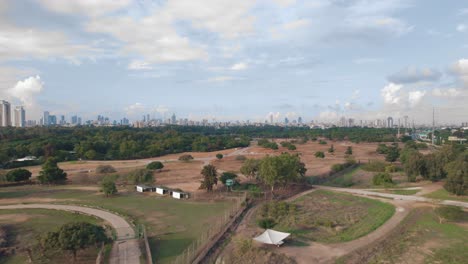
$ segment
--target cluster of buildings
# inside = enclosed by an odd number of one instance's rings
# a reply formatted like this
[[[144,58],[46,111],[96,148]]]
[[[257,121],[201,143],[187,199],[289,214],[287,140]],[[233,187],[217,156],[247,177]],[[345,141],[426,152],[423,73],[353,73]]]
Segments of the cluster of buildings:
[[[7,127],[11,126],[20,127],[26,127],[27,123],[26,120],[26,112],[24,107],[22,106],[15,106],[12,113],[11,105],[8,101],[2,100],[0,100],[0,127]]]

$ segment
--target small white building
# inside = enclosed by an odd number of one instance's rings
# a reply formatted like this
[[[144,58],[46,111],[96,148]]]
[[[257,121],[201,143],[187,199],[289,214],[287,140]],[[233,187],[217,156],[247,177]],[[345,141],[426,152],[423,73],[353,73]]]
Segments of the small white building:
[[[156,193],[161,195],[165,195],[169,193],[170,191],[169,189],[165,187],[159,186],[160,187],[156,187]]]
[[[173,198],[178,199],[188,199],[189,197],[189,193],[188,193],[181,191],[176,190],[172,190],[171,193],[170,193]]]
[[[156,187],[149,186],[143,185],[137,185],[136,187],[136,191],[139,192],[143,193],[144,192],[154,192],[156,191]]]

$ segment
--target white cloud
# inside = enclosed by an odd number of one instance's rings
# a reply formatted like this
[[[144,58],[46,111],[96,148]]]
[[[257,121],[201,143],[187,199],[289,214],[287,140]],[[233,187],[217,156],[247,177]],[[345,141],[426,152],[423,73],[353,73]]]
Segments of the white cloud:
[[[273,0],[274,2],[282,7],[286,7],[296,3],[296,0]]]
[[[458,24],[456,28],[457,31],[460,32],[466,32],[468,28],[467,27],[465,24]]]
[[[63,0],[35,0],[40,2],[43,6],[52,11],[65,14],[76,15],[77,13],[92,16],[103,15],[117,10],[127,6],[131,3],[131,0],[79,0],[75,1]]]
[[[162,114],[164,114],[169,111],[169,108],[163,105],[160,105],[154,108],[155,113],[156,112]]]
[[[35,98],[36,95],[40,94],[43,90],[44,83],[41,80],[40,76],[32,76],[25,79],[17,82],[15,86],[8,90],[8,94],[12,97],[20,101],[25,106],[29,108],[35,107],[36,103]]]
[[[330,121],[337,120],[339,115],[336,112],[332,111],[322,111],[324,112],[320,112],[318,116],[319,120]]]
[[[149,63],[142,61],[132,61],[128,66],[127,68],[131,70],[148,70],[152,69],[152,67]]]
[[[426,95],[426,91],[410,91],[408,95],[408,101],[410,106],[413,107],[417,106],[422,100],[425,95]]]
[[[244,70],[248,68],[248,65],[246,63],[240,62],[241,63],[237,63],[231,66],[231,70],[239,71],[240,70]]]
[[[420,69],[413,67],[408,67],[396,73],[391,75],[387,78],[390,82],[402,84],[410,83],[425,82],[434,82],[439,80],[443,76],[439,71],[435,69],[425,68]]]
[[[399,93],[403,87],[404,86],[393,83],[389,83],[388,85],[384,87],[381,91],[381,94],[384,100],[384,103],[389,105],[396,104],[400,103],[401,99],[399,95]]]
[[[432,90],[432,95],[436,97],[456,97],[462,93],[457,89],[453,88],[444,89],[436,88]]]
[[[134,116],[141,113],[146,110],[146,108],[143,104],[139,103],[135,103],[135,104],[130,105],[124,108],[125,113],[129,116]]]
[[[293,30],[298,29],[303,27],[307,27],[310,23],[310,20],[308,19],[300,19],[296,20],[283,24],[283,29],[288,30]]]
[[[467,88],[468,86],[468,59],[459,59],[452,67],[452,69],[464,83]]]

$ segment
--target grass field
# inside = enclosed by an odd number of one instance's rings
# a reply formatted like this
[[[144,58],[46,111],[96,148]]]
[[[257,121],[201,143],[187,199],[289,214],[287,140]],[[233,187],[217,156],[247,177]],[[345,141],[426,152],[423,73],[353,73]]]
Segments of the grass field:
[[[428,194],[424,196],[429,198],[443,200],[453,200],[457,201],[468,202],[468,196],[457,196],[450,193],[444,189],[441,189],[434,192]]]
[[[11,203],[30,202],[43,199],[50,199],[54,202],[88,205],[102,207],[129,217],[146,226],[152,252],[153,260],[159,263],[167,263],[180,253],[202,233],[210,227],[210,223],[214,222],[219,217],[224,216],[224,212],[232,205],[228,202],[198,202],[179,200],[152,195],[145,195],[134,192],[123,192],[114,197],[106,198],[100,192],[75,189],[65,189],[66,186],[47,187],[35,186],[23,186],[19,187],[3,188],[0,192],[0,199],[10,198]]]
[[[375,190],[375,192],[386,193],[402,195],[413,195],[419,192],[421,190],[417,189],[413,190],[414,189],[409,190],[405,190],[403,189],[401,190]]]
[[[400,225],[384,240],[365,249],[340,259],[337,263],[365,263],[406,263],[410,262],[416,264],[423,263],[427,264],[432,263],[450,263],[452,264],[465,263],[468,258],[468,253],[466,246],[468,243],[468,212],[465,219],[460,222],[445,222],[441,224],[438,220],[433,210],[427,207],[414,209]]]
[[[339,193],[322,190],[319,190],[301,197],[291,203],[297,205],[297,209],[295,213],[281,219],[275,229],[292,233],[295,238],[303,242],[312,241],[316,241],[326,243],[333,243],[350,241],[366,235],[376,229],[384,223],[394,214],[395,210],[393,206],[389,204],[375,200]]]
[[[22,249],[29,248],[33,248],[37,241],[37,237],[48,232],[57,230],[62,225],[66,223],[82,221],[97,224],[104,224],[101,220],[93,217],[75,213],[61,211],[37,209],[29,210],[0,210],[0,224],[6,228],[11,232],[10,247],[19,247],[15,255],[7,257],[0,258],[0,264],[6,264],[27,263],[28,259],[26,254]],[[98,248],[94,248],[85,251],[79,252],[77,256],[77,263],[95,263],[98,252]],[[57,263],[65,263],[70,259],[71,255],[63,254],[54,257],[50,262]],[[35,259],[40,253],[33,249],[33,259],[38,263],[43,263]]]

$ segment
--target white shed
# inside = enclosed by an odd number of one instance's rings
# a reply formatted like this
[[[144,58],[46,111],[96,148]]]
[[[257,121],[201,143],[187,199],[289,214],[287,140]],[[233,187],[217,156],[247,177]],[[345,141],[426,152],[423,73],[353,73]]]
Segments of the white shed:
[[[171,193],[172,197],[176,199],[187,199],[189,198],[189,194],[185,192],[181,191],[174,191],[174,189]]]
[[[161,195],[165,195],[169,193],[169,189],[164,187],[156,187],[156,193]]]

